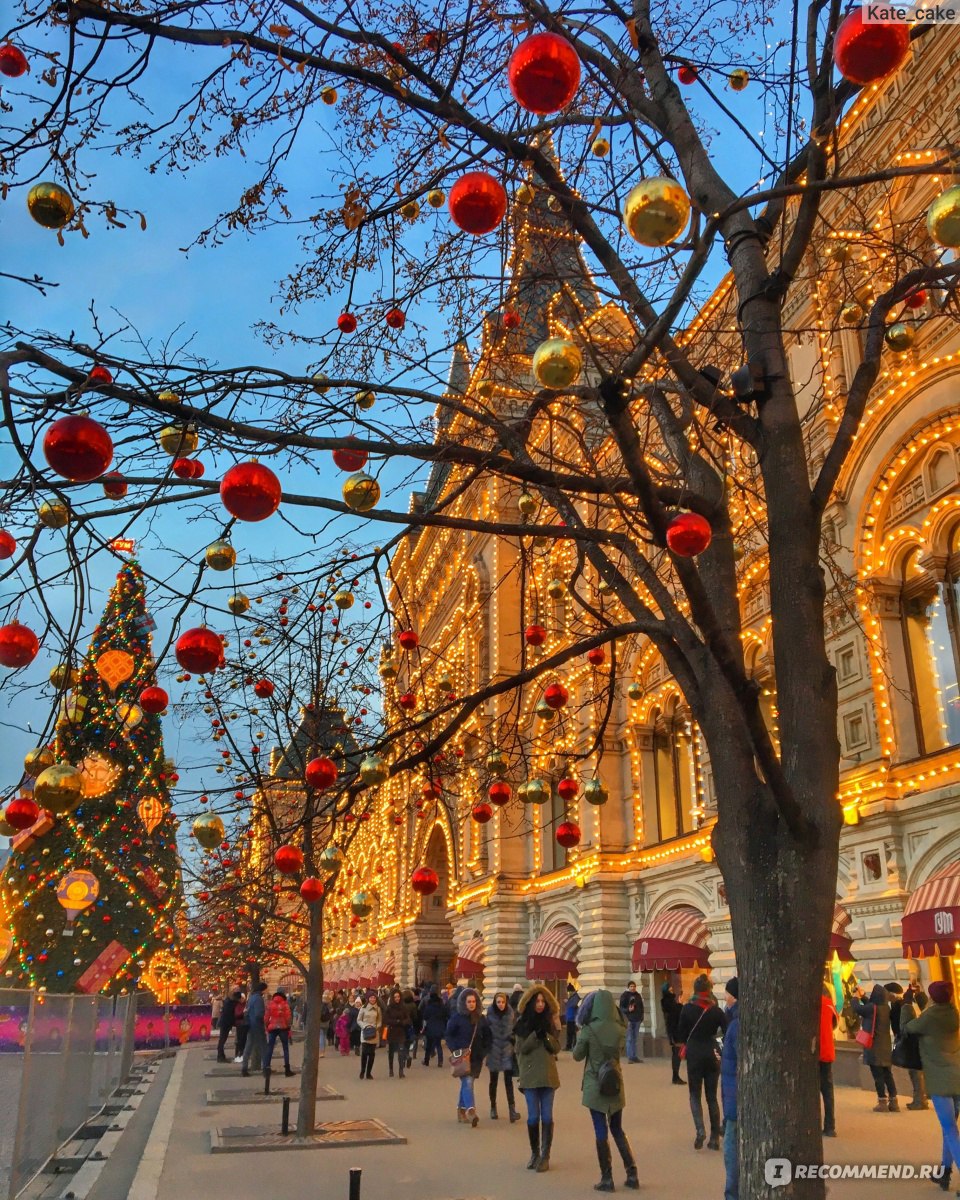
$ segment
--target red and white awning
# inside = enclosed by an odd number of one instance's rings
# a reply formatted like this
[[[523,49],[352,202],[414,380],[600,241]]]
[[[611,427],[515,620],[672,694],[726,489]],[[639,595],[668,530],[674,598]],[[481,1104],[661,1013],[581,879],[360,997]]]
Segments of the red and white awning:
[[[841,961],[850,962],[855,961],[851,949],[853,940],[845,933],[851,921],[850,915],[844,907],[838,903],[835,907],[830,943],[830,949],[831,955],[835,952]]]
[[[632,963],[634,971],[679,970],[685,968],[709,968],[709,936],[701,914],[692,908],[681,907],[671,909],[650,921],[641,931],[633,947]]]
[[[528,951],[526,966],[526,975],[527,979],[547,981],[566,978],[570,975],[578,976],[579,937],[576,930],[568,924],[561,924],[544,932],[533,942]]]
[[[916,889],[909,899],[902,918],[902,936],[904,958],[917,958],[943,956],[951,957],[960,952],[960,861],[946,867]]]
[[[374,986],[379,987],[384,987],[393,985],[396,981],[395,976],[396,972],[395,957],[394,953],[391,951],[382,959],[376,965],[374,976]]]
[[[458,978],[476,976],[483,974],[484,950],[482,938],[472,938],[460,946],[454,973]]]

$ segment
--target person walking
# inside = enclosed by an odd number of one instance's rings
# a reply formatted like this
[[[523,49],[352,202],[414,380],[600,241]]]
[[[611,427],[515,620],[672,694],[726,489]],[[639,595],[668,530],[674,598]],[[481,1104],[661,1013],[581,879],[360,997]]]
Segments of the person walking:
[[[235,1003],[234,1020],[236,1031],[235,1054],[234,1063],[242,1063],[244,1052],[249,1031],[249,1025],[246,1012],[246,995],[240,989],[239,996]]]
[[[238,988],[223,999],[219,1020],[219,1033],[217,1051],[217,1062],[227,1063],[226,1043],[231,1031],[236,1026],[237,1004],[241,999],[242,994]]]
[[[644,1006],[642,997],[638,992],[636,982],[631,980],[620,997],[619,1004],[619,1009],[626,1023],[626,1054],[628,1063],[635,1064],[641,1061],[637,1053],[638,1035],[641,1023],[644,1017]]]
[[[497,991],[487,1013],[487,1020],[491,1033],[491,1046],[487,1059],[489,1079],[490,1120],[498,1120],[497,1095],[499,1075],[503,1075],[504,1087],[509,1109],[509,1121],[513,1123],[522,1119],[515,1105],[515,1097],[513,1084],[514,1028],[517,1019],[516,1014],[509,1004],[507,992]]]
[[[527,1104],[527,1126],[531,1155],[526,1168],[545,1173],[549,1168],[554,1130],[553,1108],[555,1091],[561,1085],[556,1061],[559,1050],[559,1004],[544,985],[536,984],[526,990],[518,1003],[518,1019],[515,1027],[516,1049],[519,1068],[518,1086],[523,1093]]]
[[[672,1084],[684,1086],[685,1082],[680,1075],[680,1045],[678,1036],[679,1020],[682,1006],[671,984],[667,981],[663,983],[661,990],[661,1008],[665,1022],[665,1026],[671,1049]]]
[[[405,989],[402,994],[402,998],[408,1012],[408,1022],[406,1030],[405,1052],[407,1069],[411,1068],[414,1060],[418,1055],[419,1038],[422,1027],[422,1020],[419,1007],[414,994],[410,989]]]
[[[350,1056],[350,1035],[351,1019],[350,1014],[353,1007],[345,1003],[335,1021],[335,1032],[341,1056]]]
[[[522,984],[516,983],[511,992],[509,999],[510,1006],[516,1013],[521,998],[522,998],[524,992],[524,988]]]
[[[264,1072],[270,1072],[273,1051],[277,1040],[281,1042],[283,1054],[285,1076],[290,1077],[294,1074],[290,1065],[290,1032],[292,1025],[292,1012],[285,994],[282,990],[278,990],[273,996],[266,1007],[265,1026],[268,1036],[264,1065]]]
[[[721,1058],[721,1093],[724,1128],[723,1154],[726,1174],[724,1200],[739,1200],[738,1116],[737,1067],[739,1024],[738,978],[734,977],[726,985],[727,1002],[726,1019]]]
[[[566,989],[566,997],[564,1009],[564,1017],[566,1028],[566,1044],[564,1048],[568,1051],[572,1051],[578,1032],[576,1020],[577,1012],[581,997],[572,983],[568,983]]]
[[[320,1007],[321,1019],[319,1033],[319,1058],[325,1057],[328,1039],[331,1035],[331,1029],[333,1018],[330,992],[324,991],[321,996]],[[300,1028],[304,1028],[306,1007],[305,1000],[301,1001]]]
[[[834,1033],[839,1021],[831,988],[825,983],[822,990],[819,1032],[819,1089],[823,1104],[823,1121],[822,1132],[824,1137],[836,1137],[833,1066],[836,1056]]]
[[[492,1033],[488,1022],[482,1013],[479,993],[474,988],[466,986],[459,991],[456,1004],[456,1012],[450,1017],[445,1030],[445,1039],[453,1061],[454,1052],[463,1052],[468,1060],[466,1073],[459,1076],[458,1120],[477,1127],[479,1120],[475,1105],[474,1082],[481,1074],[483,1063],[490,1050],[492,1042]]]
[[[400,1078],[404,1078],[407,1055],[407,1041],[410,1016],[408,1006],[404,1003],[400,987],[395,987],[384,1010],[383,1021],[386,1029],[389,1077],[394,1077],[394,1059],[398,1060]]]
[[[365,1002],[363,998],[358,994],[349,1006],[351,1010],[350,1017],[350,1043],[354,1050],[355,1056],[360,1056],[361,1050],[361,1031],[359,1023],[359,1014]]]
[[[927,996],[912,984],[906,993],[896,982],[886,984],[887,993],[893,995],[890,1002],[893,1045],[891,1056],[892,1064],[907,1070],[911,1082],[913,1097],[905,1108],[916,1111],[929,1109],[930,1105],[926,1092],[919,1045],[915,1036],[902,1031],[900,1021],[903,1005],[912,1003],[921,1013],[927,1005]]]
[[[449,1017],[446,1007],[435,985],[431,987],[423,1009],[423,1026],[425,1045],[423,1065],[428,1067],[432,1056],[436,1052],[438,1068],[443,1066],[443,1040]]]
[[[241,1075],[249,1076],[249,1067],[252,1059],[255,1071],[261,1068],[266,1047],[265,1016],[266,1012],[265,993],[268,987],[264,981],[254,985],[246,1006],[246,1014],[249,1030],[243,1054]]]
[[[899,1107],[896,1086],[892,1072],[892,1047],[890,1013],[886,989],[878,982],[872,989],[869,1000],[865,1000],[863,988],[858,988],[853,1006],[854,1010],[861,1019],[861,1029],[872,1036],[872,1044],[864,1046],[863,1063],[870,1068],[878,1098],[873,1112],[899,1112]]]
[[[960,1016],[953,1002],[953,985],[948,981],[941,980],[930,983],[928,990],[930,1003],[919,1013],[915,996],[912,1003],[904,1004],[901,1016],[901,1031],[915,1036],[919,1042],[925,1085],[941,1128],[943,1170],[939,1182],[941,1189],[948,1191],[953,1168],[960,1170],[960,1131],[957,1124],[960,1111]]]
[[[719,1151],[721,1118],[717,1098],[717,1090],[719,1079],[719,1059],[716,1039],[724,1030],[723,1015],[713,996],[709,978],[701,973],[694,982],[693,999],[682,1007],[678,1027],[678,1037],[685,1050],[683,1054],[687,1064],[689,1100],[695,1128],[694,1148],[698,1150],[703,1147],[706,1136],[703,1114],[702,1097],[705,1092],[710,1123],[709,1149]]]
[[[361,1004],[357,1012],[357,1026],[360,1037],[360,1079],[372,1079],[372,1070],[383,1020],[383,1014],[374,992],[369,991],[365,1003]]]
[[[611,992],[601,988],[585,997],[578,1013],[578,1036],[573,1049],[573,1060],[585,1062],[582,1083],[582,1103],[591,1113],[601,1177],[594,1190],[604,1192],[614,1192],[612,1156],[609,1143],[610,1135],[616,1145],[626,1170],[625,1187],[634,1190],[639,1189],[637,1165],[622,1125],[622,1112],[625,1105],[624,1084],[620,1062],[625,1046],[625,1023]]]

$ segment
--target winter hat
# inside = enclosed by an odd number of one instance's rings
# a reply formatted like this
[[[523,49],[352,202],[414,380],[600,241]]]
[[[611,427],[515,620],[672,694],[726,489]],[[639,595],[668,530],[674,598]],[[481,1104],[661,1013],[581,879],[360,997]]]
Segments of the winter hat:
[[[701,974],[695,979],[693,987],[695,993],[712,993],[712,985],[710,980],[707,975]]]
[[[661,991],[662,996],[666,996],[670,990],[672,986],[669,981],[666,981],[662,984]]]
[[[888,993],[899,995],[903,995],[903,987],[898,983],[894,981],[884,985]]]
[[[568,993],[572,993],[576,990],[571,982],[566,985],[566,990]]]
[[[520,983],[516,983],[513,988],[513,992],[524,992],[524,985]]]
[[[729,980],[725,986],[725,991],[735,999],[738,999],[739,985],[738,977],[734,977]]]
[[[932,982],[929,986],[928,991],[931,1000],[937,1004],[946,1004],[950,1002],[953,994],[953,985],[948,981],[941,980]]]

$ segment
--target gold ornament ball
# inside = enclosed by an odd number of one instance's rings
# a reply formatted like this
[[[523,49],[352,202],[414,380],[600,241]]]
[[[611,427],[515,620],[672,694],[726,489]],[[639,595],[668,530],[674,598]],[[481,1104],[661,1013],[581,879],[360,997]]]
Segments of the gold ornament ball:
[[[564,580],[557,578],[549,580],[546,589],[548,596],[553,599],[561,599],[567,594],[567,586]]]
[[[49,747],[38,747],[28,752],[24,760],[24,773],[32,778],[37,778],[41,773],[54,764],[55,760],[54,752]]]
[[[58,184],[49,182],[42,182],[33,186],[28,194],[27,201],[28,210],[32,218],[43,227],[58,230],[63,228],[73,217],[75,210],[73,199],[67,191]]]
[[[627,693],[628,696],[631,701],[637,701],[641,699],[643,695],[643,688],[639,683],[633,682],[628,686]]]
[[[442,208],[446,201],[446,194],[440,189],[436,188],[429,191],[426,198],[429,206],[435,209]]]
[[[445,674],[440,677],[436,683],[437,690],[443,693],[449,693],[454,691],[455,685],[453,680],[450,676]]]
[[[481,379],[477,385],[476,390],[479,397],[483,399],[489,399],[493,396],[495,389],[495,384],[493,380],[489,379]]]
[[[584,787],[583,796],[586,802],[592,805],[597,806],[605,804],[609,797],[608,789],[602,784],[600,780],[595,778],[587,781]]]
[[[854,326],[860,323],[864,318],[864,311],[861,305],[857,301],[852,301],[843,305],[839,314],[841,323],[847,326]]]
[[[317,395],[325,395],[329,390],[330,385],[328,376],[325,373],[321,372],[316,374],[312,378],[311,385],[312,389]]]
[[[592,153],[595,157],[602,158],[607,156],[610,151],[610,143],[605,137],[596,137],[592,143],[590,148]]]
[[[57,501],[43,502],[40,507],[38,517],[41,524],[46,528],[57,529],[65,527],[68,523],[70,518],[70,512],[67,504]]]
[[[901,322],[897,322],[890,325],[885,332],[884,338],[887,346],[896,353],[902,353],[910,349],[915,339],[915,333],[912,327]]]
[[[344,504],[353,511],[363,513],[372,510],[380,500],[381,492],[379,485],[373,477],[363,472],[353,474],[344,482],[342,490]]]
[[[50,672],[49,678],[54,687],[58,689],[62,689],[69,686],[75,686],[79,683],[81,676],[80,670],[67,663],[61,663],[54,667]]]
[[[409,222],[415,221],[420,213],[420,206],[417,200],[412,200],[403,204],[399,210],[402,217]]]
[[[171,457],[183,457],[188,456],[195,452],[199,444],[199,437],[195,427],[191,425],[181,426],[171,425],[161,429],[158,435],[158,441],[162,450]]]
[[[518,502],[518,507],[521,514],[525,516],[533,515],[537,508],[537,502],[535,497],[526,491],[520,494]]]
[[[332,106],[336,104],[338,98],[338,94],[335,88],[328,86],[323,89],[321,93],[321,98],[324,104]]]
[[[366,390],[355,393],[354,400],[357,407],[363,411],[367,411],[373,408],[376,402],[376,393],[370,390]]]
[[[558,197],[552,194],[548,197],[547,206],[550,211],[554,213],[560,213],[562,210],[562,205]]]
[[[236,562],[236,551],[228,541],[218,540],[208,546],[205,553],[206,564],[214,571],[226,571],[232,568]]]
[[[383,660],[379,667],[379,674],[382,679],[388,681],[392,680],[397,676],[398,670],[398,665],[395,659],[388,658]]]
[[[163,390],[158,395],[158,400],[173,404],[180,404],[182,398],[176,393],[169,390]]]
[[[519,203],[526,204],[532,203],[535,197],[535,190],[529,183],[523,182],[517,189],[515,198]]]
[[[14,826],[10,825],[7,821],[0,817],[0,837],[6,837],[11,838],[17,835],[18,831]]]
[[[743,68],[736,68],[728,75],[728,82],[731,89],[736,92],[741,92],[748,86],[750,78],[748,71]]]
[[[34,789],[34,798],[37,804],[56,815],[64,815],[74,810],[83,798],[83,777],[80,771],[69,764],[59,763],[47,768],[37,777]]]
[[[352,913],[359,918],[364,918],[370,915],[373,909],[374,903],[374,898],[373,893],[365,890],[360,890],[351,895],[350,905]]]
[[[598,583],[598,592],[604,596],[613,592],[613,586],[606,579],[601,579]]]
[[[344,852],[337,845],[328,845],[321,853],[319,857],[320,868],[329,874],[335,874],[340,871],[344,864],[345,860]]]
[[[927,213],[927,229],[932,239],[943,247],[960,248],[960,184],[955,184],[947,189],[931,203]]]
[[[547,802],[550,798],[550,788],[544,780],[539,779],[528,780],[523,789],[522,799],[524,803],[536,805],[541,805]]]
[[[227,606],[230,612],[235,615],[241,615],[247,612],[250,606],[250,602],[247,596],[241,593],[237,593],[228,599]]]
[[[206,849],[214,849],[223,841],[225,829],[223,821],[217,814],[207,813],[197,817],[192,826],[193,835],[202,847]]]
[[[535,715],[541,720],[547,723],[551,722],[556,718],[557,714],[556,710],[552,709],[542,698],[535,706]]]
[[[388,766],[378,756],[368,755],[361,762],[359,768],[360,779],[366,785],[380,785],[386,782],[389,776]]]
[[[582,367],[582,356],[580,350],[574,343],[562,338],[551,338],[542,342],[534,353],[532,363],[533,374],[541,386],[554,390],[563,389],[573,384],[579,377]]]
[[[349,591],[339,591],[334,597],[334,603],[339,610],[344,611],[348,610],[353,606],[355,598],[353,593]]]
[[[509,766],[509,761],[506,755],[501,751],[497,750],[488,755],[486,761],[486,766],[489,773],[497,778],[503,778],[507,773]]]
[[[659,176],[643,180],[631,190],[625,201],[623,217],[628,232],[639,244],[650,247],[663,247],[678,239],[687,226],[690,214],[690,200],[681,184],[669,177]]]

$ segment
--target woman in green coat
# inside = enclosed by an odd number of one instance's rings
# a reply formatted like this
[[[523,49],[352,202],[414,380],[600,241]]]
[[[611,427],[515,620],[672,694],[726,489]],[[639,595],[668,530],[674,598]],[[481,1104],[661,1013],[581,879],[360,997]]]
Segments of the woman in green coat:
[[[559,1005],[553,995],[543,985],[534,985],[524,993],[518,1004],[518,1018],[515,1026],[516,1050],[519,1068],[518,1085],[526,1100],[528,1113],[527,1124],[531,1153],[527,1168],[541,1172],[548,1170],[554,1130],[553,1111],[554,1093],[560,1084],[557,1062],[559,1050]]]
[[[960,1168],[960,1134],[957,1115],[960,1110],[960,1015],[952,1002],[953,986],[947,981],[934,981],[928,987],[930,1002],[919,1016],[913,1004],[903,1004],[900,1017],[900,1033],[914,1035],[918,1038],[926,1088],[941,1126],[943,1175],[940,1180],[941,1189],[947,1190],[953,1165]]]
[[[582,1102],[590,1111],[594,1127],[601,1178],[594,1190],[613,1193],[612,1157],[608,1137],[608,1128],[622,1158],[626,1171],[625,1188],[639,1189],[637,1166],[627,1138],[622,1128],[622,1111],[625,1104],[624,1087],[620,1063],[625,1043],[625,1023],[611,993],[605,989],[600,989],[585,997],[576,1016],[580,1029],[573,1052],[573,1059],[585,1061],[582,1085]]]

